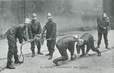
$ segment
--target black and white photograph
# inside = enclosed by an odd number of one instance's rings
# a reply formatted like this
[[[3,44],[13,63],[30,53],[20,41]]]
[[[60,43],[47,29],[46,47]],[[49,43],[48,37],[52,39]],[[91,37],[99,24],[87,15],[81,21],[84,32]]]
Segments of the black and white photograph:
[[[114,73],[114,38],[113,40],[114,34],[114,0],[0,0],[0,73]]]

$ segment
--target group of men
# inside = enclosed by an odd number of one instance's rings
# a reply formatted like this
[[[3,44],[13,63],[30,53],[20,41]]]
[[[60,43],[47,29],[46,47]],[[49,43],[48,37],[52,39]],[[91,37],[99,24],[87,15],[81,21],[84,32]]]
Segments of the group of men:
[[[42,55],[44,54],[42,53],[41,52],[41,41],[44,39],[44,35],[46,30],[46,35],[47,45],[49,53],[45,55],[50,57],[48,58],[51,59],[52,59],[53,54],[55,45],[56,43],[56,23],[53,22],[51,13],[48,13],[48,17],[47,15],[48,20],[46,24],[43,28],[43,29],[42,31],[41,25],[37,17],[37,14],[35,13],[33,13],[31,18],[27,18],[26,17],[25,22],[24,24],[20,24],[10,28],[7,32],[8,48],[7,64],[7,66],[6,67],[10,69],[14,69],[15,68],[12,64],[12,58],[14,55],[15,62],[13,63],[17,64],[21,64],[23,62],[19,61],[19,59],[17,53],[17,45],[16,43],[18,38],[20,44],[21,44],[25,41],[29,41],[29,40],[33,39],[35,40],[31,41],[31,45],[32,57],[36,56],[35,55],[35,45],[36,45],[38,50],[37,54]],[[42,39],[42,40],[39,40],[39,38]]]
[[[79,56],[82,57],[88,55],[88,53],[90,49],[98,54],[98,56],[101,56],[101,52],[99,50],[102,37],[102,35],[104,36],[105,46],[106,49],[110,49],[108,45],[108,39],[107,35],[108,37],[108,32],[110,29],[110,20],[106,13],[105,12],[101,15],[103,16],[97,17],[97,21],[98,27],[97,25],[98,35],[98,40],[97,47],[94,46],[94,39],[93,35],[92,35],[89,33],[85,33],[80,37],[77,36],[79,35],[72,36],[68,36],[64,37],[57,41],[56,46],[58,49],[62,57],[56,58],[57,59],[53,60],[53,64],[54,63],[58,66],[60,61],[66,61],[68,58],[67,49],[68,49],[71,55],[71,60],[73,60],[77,57],[76,56],[74,53],[74,46],[76,41],[77,43],[76,47],[77,51],[77,54],[80,54],[80,50],[82,50],[82,54]]]
[[[77,49],[77,53],[80,54],[80,49],[82,50],[82,54],[79,56],[84,56],[88,54],[89,50],[91,49],[96,52],[97,52],[98,56],[101,56],[101,52],[97,49],[99,48],[102,36],[103,33],[105,41],[106,48],[108,48],[108,38],[107,40],[108,28],[109,24],[110,24],[108,16],[107,16],[105,12],[102,16],[97,18],[98,28],[98,45],[96,48],[94,45],[94,39],[92,35],[88,33],[83,34],[80,38],[78,35],[72,36],[66,36],[62,38],[56,42],[56,36],[57,26],[55,22],[53,20],[51,13],[48,13],[48,17],[47,15],[48,20],[46,24],[46,26],[45,24],[42,31],[41,25],[38,19],[36,14],[34,13],[33,12],[31,19],[29,18],[26,19],[24,24],[17,25],[9,29],[7,32],[8,48],[7,64],[7,68],[11,69],[15,69],[15,68],[12,63],[12,58],[14,55],[15,62],[13,63],[17,64],[21,64],[23,62],[19,61],[19,59],[17,53],[17,44],[16,46],[17,38],[21,44],[25,41],[32,39],[34,39],[35,40],[31,41],[31,45],[32,57],[36,56],[35,55],[35,43],[36,45],[38,50],[37,54],[42,55],[44,54],[42,53],[41,52],[41,41],[43,41],[45,36],[44,33],[46,32],[47,47],[49,52],[46,56],[49,56],[48,60],[52,59],[54,51],[55,46],[56,44],[57,50],[58,48],[60,55],[61,53],[61,57],[57,58],[54,60],[53,61],[54,64],[59,65],[59,61],[66,61],[68,59],[67,48],[70,52],[71,56],[71,60],[74,60],[76,57],[75,53],[74,55],[74,50],[75,42],[77,42],[76,49]],[[85,50],[85,46],[87,46],[86,52]],[[27,33],[28,35],[26,35]],[[28,36],[28,38],[26,37]]]

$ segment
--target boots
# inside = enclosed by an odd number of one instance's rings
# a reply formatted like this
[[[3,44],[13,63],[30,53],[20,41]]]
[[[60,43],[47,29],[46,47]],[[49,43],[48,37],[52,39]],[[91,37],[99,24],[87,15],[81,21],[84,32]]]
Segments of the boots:
[[[40,52],[40,50],[39,48],[37,54],[42,55],[44,54]]]
[[[95,48],[100,48],[99,45]]]
[[[59,66],[58,62],[55,60],[52,62],[57,66]]]
[[[43,53],[39,52],[36,54],[43,55]]]
[[[51,60],[53,56],[53,54],[52,52],[49,56],[48,60]]]
[[[35,55],[33,52],[31,57],[34,57]]]
[[[11,64],[9,65],[7,65],[6,68],[11,69],[15,69],[15,67]]]
[[[82,57],[86,56],[86,54],[82,54],[82,55],[79,56]]]
[[[50,55],[48,59],[49,60],[53,59],[52,58],[52,55]]]
[[[53,63],[57,66],[61,65],[57,62],[63,62],[67,60],[68,58],[68,56],[64,56],[66,57],[59,57],[53,60]]]
[[[18,64],[22,64],[24,62],[20,61],[16,61],[13,63]]]
[[[51,54],[49,53],[44,56],[49,56]]]
[[[38,50],[37,54],[42,55],[44,54],[40,52],[41,48],[40,47],[38,48],[37,46]]]
[[[101,56],[101,52],[98,50],[95,51],[98,53],[98,56]]]
[[[110,49],[107,45],[106,48],[106,49]]]
[[[71,60],[75,60],[76,59],[76,55],[72,55],[71,58]]]
[[[98,56],[101,56],[101,52],[98,52]]]
[[[32,52],[32,56],[30,57],[34,57],[35,56],[35,52],[33,48]]]

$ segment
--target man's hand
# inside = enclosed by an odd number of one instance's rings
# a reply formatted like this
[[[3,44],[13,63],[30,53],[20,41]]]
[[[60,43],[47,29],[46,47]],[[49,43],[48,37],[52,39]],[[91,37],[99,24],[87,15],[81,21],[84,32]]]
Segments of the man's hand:
[[[110,26],[107,27],[108,29],[109,32],[111,29],[111,27]]]
[[[20,44],[23,45],[27,42],[25,41]]]
[[[103,29],[106,29],[106,27],[103,27]]]
[[[35,40],[39,40],[41,36],[40,34],[36,34],[34,38]]]
[[[41,35],[40,34],[36,34],[35,37],[40,37]]]
[[[47,38],[49,39],[45,39],[48,40],[52,40],[52,38]]]
[[[42,37],[40,40],[41,45],[45,44],[44,43],[44,39]]]
[[[35,40],[39,40],[41,38],[36,36],[34,38]]]

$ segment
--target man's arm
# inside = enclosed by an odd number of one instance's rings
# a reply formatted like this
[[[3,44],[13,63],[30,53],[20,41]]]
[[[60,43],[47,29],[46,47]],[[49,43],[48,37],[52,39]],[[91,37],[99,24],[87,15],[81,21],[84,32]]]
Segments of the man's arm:
[[[107,22],[106,20],[107,24],[107,29],[110,30],[111,30],[111,24],[110,19],[111,18],[107,17]]]
[[[101,18],[97,18],[97,29],[100,30],[98,29],[103,29],[103,25],[101,24],[103,24]]]
[[[80,54],[80,48],[78,44],[76,46],[77,54]]]
[[[28,39],[28,29],[26,23],[23,28],[23,37],[24,41],[27,41]]]
[[[47,28],[45,27],[47,27],[46,24],[43,28],[42,32],[41,33],[41,38],[40,36],[41,40],[40,41],[43,46],[44,40],[44,32],[45,32]]]
[[[23,39],[24,33],[23,34],[24,30],[23,32],[23,27],[19,25],[19,27],[18,25],[15,29],[16,31],[16,36],[19,41],[19,43],[23,43]]]
[[[28,28],[28,33],[29,39],[33,39],[33,36],[32,29],[29,23]]]
[[[43,40],[44,34],[45,30],[46,32],[47,26],[46,24],[43,28],[42,32],[41,33],[41,37]]]
[[[40,22],[38,24],[38,34],[40,34],[42,30]]]
[[[56,28],[56,24],[55,22],[52,26],[52,31],[50,35],[51,39],[56,38],[56,32],[57,26]]]

